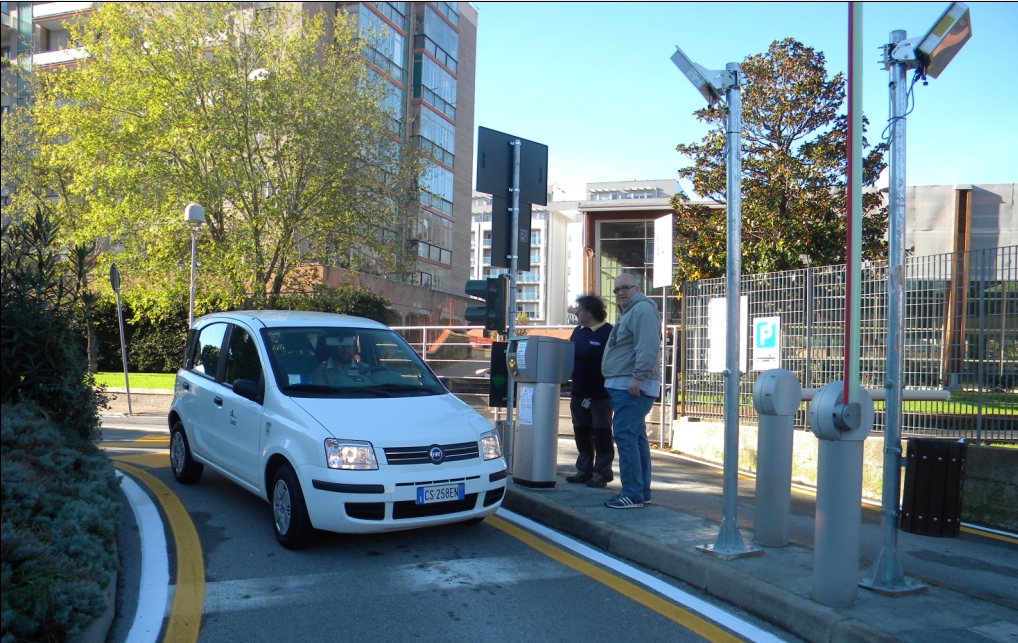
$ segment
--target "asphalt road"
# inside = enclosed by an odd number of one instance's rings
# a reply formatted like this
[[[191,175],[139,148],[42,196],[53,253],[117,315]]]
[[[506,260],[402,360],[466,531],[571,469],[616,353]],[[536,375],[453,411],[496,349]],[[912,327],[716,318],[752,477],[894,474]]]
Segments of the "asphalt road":
[[[177,485],[168,466],[166,424],[161,417],[107,417],[102,440],[112,457],[144,453],[162,456],[166,463],[159,467],[160,457],[132,463],[163,482],[182,503],[199,536],[205,579],[204,607],[198,641],[233,641],[528,641],[729,641],[745,640],[666,599],[663,608],[660,594],[647,591],[610,569],[583,561],[574,565],[557,556],[558,547],[545,541],[527,543],[501,520],[374,535],[345,535],[317,532],[309,549],[295,552],[282,548],[272,535],[270,505],[207,469],[197,486]],[[122,531],[121,615],[115,626],[113,642],[125,641],[134,609],[130,594],[139,586],[131,571],[139,556],[131,516]],[[675,581],[657,576],[666,582],[772,634],[774,628]],[[170,580],[175,579],[176,552],[170,551]],[[797,641],[791,635],[777,633],[782,640]],[[174,542],[167,525],[167,542]]]

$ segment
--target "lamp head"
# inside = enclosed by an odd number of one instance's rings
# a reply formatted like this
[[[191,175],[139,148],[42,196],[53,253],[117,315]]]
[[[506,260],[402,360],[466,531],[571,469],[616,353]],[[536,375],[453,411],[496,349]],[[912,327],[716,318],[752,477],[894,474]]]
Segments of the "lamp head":
[[[201,224],[205,222],[205,212],[203,207],[196,203],[191,203],[186,206],[184,210],[184,219],[186,223],[193,224]]]
[[[710,106],[722,101],[722,96],[718,90],[708,79],[722,72],[712,72],[693,62],[676,46],[676,52],[671,56],[671,60],[701,94]]]
[[[924,67],[927,75],[937,78],[971,37],[972,33],[969,10],[964,2],[953,2],[945,11],[940,18],[924,36],[916,49],[916,57],[919,64]]]

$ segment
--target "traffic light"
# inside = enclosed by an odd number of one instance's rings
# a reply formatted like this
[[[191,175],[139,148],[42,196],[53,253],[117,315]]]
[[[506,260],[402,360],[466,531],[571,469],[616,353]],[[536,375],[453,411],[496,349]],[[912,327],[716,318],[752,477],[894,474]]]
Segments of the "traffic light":
[[[468,322],[483,323],[486,330],[494,330],[500,333],[505,333],[507,329],[507,322],[506,313],[508,301],[508,291],[510,278],[507,274],[480,280],[469,280],[466,284],[465,291],[467,295],[477,297],[485,300],[485,306],[467,306],[464,315]]]

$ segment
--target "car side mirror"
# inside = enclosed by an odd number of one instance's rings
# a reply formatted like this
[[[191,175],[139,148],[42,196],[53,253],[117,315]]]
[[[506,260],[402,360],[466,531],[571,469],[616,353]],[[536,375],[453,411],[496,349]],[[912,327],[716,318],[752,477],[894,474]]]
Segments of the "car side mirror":
[[[233,384],[233,391],[238,395],[261,404],[258,384],[255,380],[238,379]]]
[[[448,377],[438,377],[439,381],[447,391],[451,391],[452,382],[452,378]]]

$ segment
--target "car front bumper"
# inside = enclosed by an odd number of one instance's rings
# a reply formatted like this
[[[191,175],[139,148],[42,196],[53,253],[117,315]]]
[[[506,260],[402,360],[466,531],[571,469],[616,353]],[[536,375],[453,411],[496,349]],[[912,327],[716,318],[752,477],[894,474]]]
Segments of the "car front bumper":
[[[398,530],[449,523],[484,517],[497,511],[503,499],[506,483],[506,461],[502,457],[487,461],[474,460],[444,466],[424,465],[393,466],[384,464],[378,471],[342,471],[311,465],[300,466],[298,474],[311,522],[316,529],[345,533],[362,533]],[[459,482],[464,484],[464,499],[420,505],[416,504],[418,487]]]

